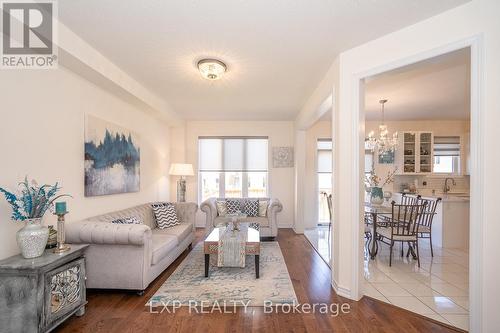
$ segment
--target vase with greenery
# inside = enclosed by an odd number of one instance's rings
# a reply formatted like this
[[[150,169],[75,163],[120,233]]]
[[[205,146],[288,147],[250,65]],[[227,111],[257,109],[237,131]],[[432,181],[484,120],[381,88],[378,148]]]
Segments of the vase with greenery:
[[[379,205],[383,204],[384,196],[383,187],[394,182],[394,176],[397,170],[397,167],[392,171],[388,171],[387,175],[384,181],[372,170],[369,176],[367,174],[365,177],[365,187],[368,193],[370,193],[370,202],[375,205]]]
[[[68,195],[67,194],[57,195],[60,188],[57,183],[54,185],[45,185],[39,186],[35,180],[29,182],[26,176],[24,181],[20,183],[17,194],[0,187],[0,192],[4,194],[7,201],[12,206],[12,213],[11,218],[13,221],[24,222],[25,226],[18,231],[16,235],[17,243],[24,258],[33,258],[41,256],[43,254],[49,234],[49,229],[42,226],[42,219],[44,215],[48,210],[52,210],[55,200]]]

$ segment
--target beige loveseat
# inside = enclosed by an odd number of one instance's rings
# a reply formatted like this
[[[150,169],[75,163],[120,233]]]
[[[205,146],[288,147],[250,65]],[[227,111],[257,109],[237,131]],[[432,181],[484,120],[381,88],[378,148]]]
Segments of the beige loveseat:
[[[265,217],[249,217],[239,220],[244,223],[258,223],[260,226],[260,234],[264,237],[276,237],[278,232],[277,223],[277,213],[282,211],[283,208],[281,203],[278,199],[262,198],[228,198],[238,200],[242,209],[243,207],[243,201],[250,199],[256,199],[269,201],[267,209],[267,213]],[[229,218],[223,216],[219,216],[217,211],[216,204],[216,200],[226,200],[222,198],[210,198],[201,203],[200,208],[206,215],[206,222],[205,233],[208,235],[215,226],[228,222]]]
[[[158,230],[150,203],[90,218],[80,222],[68,223],[66,227],[66,242],[91,244],[86,252],[87,288],[128,289],[142,291],[180,255],[187,248],[191,246],[195,236],[195,214],[198,208],[196,203],[174,203],[177,215],[181,223],[173,227]],[[140,218],[143,224],[119,224],[111,223],[114,219],[132,217]]]

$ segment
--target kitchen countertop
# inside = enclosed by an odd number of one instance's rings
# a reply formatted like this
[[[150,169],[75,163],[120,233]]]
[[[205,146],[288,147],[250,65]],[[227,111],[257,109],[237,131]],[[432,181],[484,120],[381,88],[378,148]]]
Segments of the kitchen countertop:
[[[442,198],[442,202],[470,202],[470,197],[469,193],[459,192],[455,192],[457,193],[452,192],[447,194],[442,193],[438,193],[434,194],[434,195],[423,192],[424,193],[407,193],[413,195],[418,195],[420,194],[424,199],[426,198],[431,199]],[[400,192],[398,192],[398,194],[403,194]]]

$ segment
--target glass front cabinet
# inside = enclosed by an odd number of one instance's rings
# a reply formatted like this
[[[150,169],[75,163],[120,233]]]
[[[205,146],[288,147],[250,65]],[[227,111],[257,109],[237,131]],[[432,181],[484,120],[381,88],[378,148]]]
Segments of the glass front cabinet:
[[[405,131],[399,137],[399,144],[396,153],[397,156],[398,174],[424,174],[432,172],[433,162],[433,133],[426,131]]]

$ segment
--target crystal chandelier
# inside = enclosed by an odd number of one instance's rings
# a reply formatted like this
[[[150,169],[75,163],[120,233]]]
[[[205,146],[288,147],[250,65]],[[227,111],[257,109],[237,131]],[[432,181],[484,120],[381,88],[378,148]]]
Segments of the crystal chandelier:
[[[367,148],[373,151],[377,150],[379,155],[383,155],[387,153],[393,153],[395,150],[398,143],[398,133],[396,132],[391,136],[389,136],[389,132],[385,124],[384,111],[384,105],[389,100],[383,99],[378,102],[381,104],[382,117],[382,121],[379,126],[379,130],[378,137],[375,136],[375,132],[371,131],[365,141],[367,145]]]

